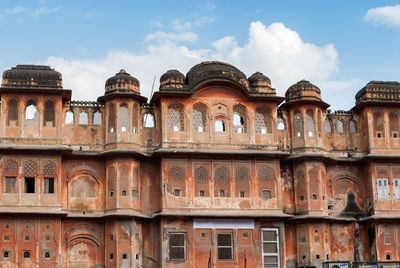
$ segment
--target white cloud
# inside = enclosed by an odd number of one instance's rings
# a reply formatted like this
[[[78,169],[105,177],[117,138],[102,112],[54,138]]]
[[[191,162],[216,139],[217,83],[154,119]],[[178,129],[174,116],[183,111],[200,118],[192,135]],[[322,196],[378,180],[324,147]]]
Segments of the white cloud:
[[[61,7],[53,8],[48,8],[44,6],[41,7],[33,11],[32,14],[34,16],[38,16],[51,13],[58,11],[60,8]]]
[[[17,6],[19,7],[14,7],[10,9],[6,9],[5,12],[10,15],[15,15],[21,13],[25,11],[25,8],[23,7]]]
[[[387,25],[390,26],[400,26],[400,5],[396,5],[394,6],[386,6],[369,9],[363,19],[374,23]]]
[[[272,80],[272,86],[276,87],[279,95],[283,95],[290,85],[304,78],[309,80],[317,85],[324,83],[332,88],[340,86],[344,88],[353,84],[343,81],[329,82],[332,75],[339,70],[338,65],[338,54],[333,44],[319,46],[304,42],[300,37],[298,33],[286,27],[281,23],[273,23],[267,27],[260,22],[254,22],[250,24],[248,41],[241,46],[233,36],[227,36],[216,41],[206,48],[194,50],[180,43],[187,41],[193,41],[195,37],[185,32],[176,32],[168,33],[158,32],[150,34],[146,37],[147,48],[141,52],[127,51],[110,51],[104,58],[94,59],[67,59],[60,57],[49,57],[44,63],[51,66],[63,74],[64,87],[73,89],[73,99],[84,100],[94,100],[104,93],[104,86],[106,79],[112,76],[122,68],[140,80],[141,86],[141,94],[150,98],[151,86],[155,75],[157,83],[160,76],[170,69],[177,69],[185,74],[195,64],[208,60],[220,60],[228,62],[240,69],[248,76],[257,71],[261,71]],[[159,89],[156,83],[155,90]]]

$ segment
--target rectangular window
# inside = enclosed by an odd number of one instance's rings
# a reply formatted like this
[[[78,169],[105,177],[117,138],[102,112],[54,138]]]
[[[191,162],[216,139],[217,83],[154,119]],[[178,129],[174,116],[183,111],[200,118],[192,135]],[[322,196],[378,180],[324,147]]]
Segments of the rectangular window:
[[[262,259],[263,267],[276,267],[276,268],[280,267],[279,244],[279,240],[278,229],[276,228],[262,228],[261,230],[262,252]]]
[[[44,193],[47,194],[53,194],[54,192],[54,178],[44,178]]]
[[[393,190],[394,194],[394,199],[396,200],[400,200],[400,179],[395,179],[393,180],[394,184]]]
[[[25,178],[25,193],[35,193],[35,178]]]
[[[217,254],[218,260],[233,260],[233,247],[232,234],[230,233],[219,233],[221,234],[217,234]]]
[[[6,177],[5,193],[16,193],[16,178],[14,177]]]
[[[183,233],[170,233],[169,236],[169,256],[170,260],[185,260],[186,253],[185,252],[185,234]]]
[[[390,194],[388,182],[388,179],[384,178],[379,178],[377,179],[378,189],[378,199],[382,200],[386,200],[390,199]]]

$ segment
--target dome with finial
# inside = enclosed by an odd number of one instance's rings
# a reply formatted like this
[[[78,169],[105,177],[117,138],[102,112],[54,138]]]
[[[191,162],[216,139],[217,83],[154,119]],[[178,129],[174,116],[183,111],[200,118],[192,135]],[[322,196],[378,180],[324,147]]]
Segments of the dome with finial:
[[[185,81],[185,77],[182,73],[177,70],[168,70],[167,72],[163,74],[160,78],[160,86],[159,88],[161,91],[166,90],[180,90],[183,88]]]
[[[58,72],[48,66],[40,65],[17,65],[17,66],[5,71],[2,77],[2,87],[17,88],[30,88],[53,89],[62,89],[62,75]]]
[[[251,92],[267,94],[272,95],[276,95],[276,93],[275,89],[271,88],[271,80],[261,72],[256,72],[248,78],[250,88]]]
[[[107,80],[105,84],[105,90],[106,94],[117,92],[132,92],[140,94],[140,84],[138,80],[134,77],[132,76],[123,69],[121,69],[116,75],[108,79]]]
[[[321,92],[319,88],[308,81],[306,80],[302,80],[289,87],[285,94],[286,100],[286,102],[298,100],[302,99],[315,100],[321,101]]]

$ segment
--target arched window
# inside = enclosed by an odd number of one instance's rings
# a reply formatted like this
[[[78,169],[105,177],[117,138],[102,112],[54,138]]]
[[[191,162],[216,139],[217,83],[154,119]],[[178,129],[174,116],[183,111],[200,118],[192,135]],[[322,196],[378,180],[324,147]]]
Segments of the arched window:
[[[117,178],[116,173],[116,169],[112,166],[111,166],[108,171],[108,189],[109,197],[115,197],[115,191],[117,190],[116,185],[117,184],[116,180]]]
[[[88,115],[86,111],[81,111],[79,115],[79,124],[82,125],[87,125],[88,123]]]
[[[65,124],[74,124],[74,115],[72,111],[67,111],[65,115]]]
[[[24,251],[23,256],[25,258],[30,258],[30,251]]]
[[[285,130],[285,122],[283,118],[282,117],[278,117],[277,124],[277,129],[280,130]]]
[[[36,101],[32,99],[31,99],[26,102],[25,118],[25,126],[28,127],[36,127],[38,122],[37,108]]]
[[[243,166],[240,166],[236,168],[235,173],[235,179],[236,197],[247,198],[251,197],[250,196],[250,188],[249,184],[250,178],[250,172],[248,168]]]
[[[331,123],[329,119],[327,117],[324,122],[324,125],[325,133],[331,133]]]
[[[154,128],[155,126],[155,119],[154,114],[148,112],[144,114],[143,119],[143,126],[146,128]]]
[[[44,117],[44,121],[43,123],[45,127],[54,127],[55,125],[55,119],[54,102],[51,100],[47,100],[45,103]]]
[[[208,122],[207,111],[207,107],[205,104],[201,103],[196,103],[193,107],[193,128],[195,132],[204,132],[208,131]]]
[[[198,197],[209,197],[209,174],[208,169],[202,166],[196,168],[194,173],[195,187],[195,196]]]
[[[294,115],[294,131],[295,137],[302,137],[303,130],[301,114],[299,111],[296,111]]]
[[[399,128],[398,115],[397,113],[392,111],[389,115],[389,122],[390,132],[393,138],[398,138],[399,133]]]
[[[215,172],[214,185],[214,197],[230,197],[230,173],[229,169],[225,166],[221,166],[217,168],[216,168]]]
[[[269,199],[276,197],[275,188],[275,173],[273,169],[263,166],[265,167],[261,167],[257,170],[258,188],[258,195],[260,198]]]
[[[98,109],[93,115],[93,124],[96,125],[101,125],[102,123],[102,115],[100,111]]]
[[[381,112],[374,112],[373,116],[374,120],[374,126],[375,136],[379,138],[383,138],[384,136],[384,130],[383,121],[383,117]]]
[[[256,108],[255,121],[255,132],[263,134],[272,133],[272,124],[271,111],[269,107],[265,106],[259,106]]]
[[[132,131],[133,133],[137,133],[138,131],[138,108],[136,104],[134,104],[132,110]]]
[[[115,131],[115,108],[114,104],[110,104],[108,114],[108,129],[109,133],[114,133]]]
[[[314,136],[315,130],[314,124],[313,113],[311,110],[307,110],[306,115],[306,131],[308,136],[310,137]]]
[[[247,133],[247,116],[246,107],[240,104],[238,104],[233,107],[233,122],[234,132],[237,133]]]
[[[119,114],[119,128],[121,132],[127,132],[129,128],[129,114],[128,105],[126,104],[122,104],[120,105]]]
[[[185,184],[185,179],[186,173],[184,168],[180,166],[173,166],[169,171],[168,175],[169,175],[168,181],[172,191],[173,191],[174,195],[179,196],[185,196],[186,189]]]
[[[343,121],[339,119],[338,121],[337,119],[336,126],[336,132],[340,134],[344,133],[343,122]]]
[[[129,167],[126,165],[122,165],[120,168],[119,172],[120,180],[120,195],[123,196],[128,196],[129,184]]]
[[[94,182],[91,180],[86,176],[80,176],[79,178],[75,179],[72,183],[71,193],[71,197],[84,198],[95,198],[96,191]]]
[[[177,103],[170,104],[168,107],[168,130],[171,131],[183,131],[184,129],[184,118],[183,107],[184,109],[183,104],[175,102]]]
[[[350,120],[349,123],[349,131],[352,135],[353,134],[357,132],[356,126],[356,122],[354,120]]]
[[[18,100],[13,98],[8,101],[8,116],[7,120],[8,122],[8,126],[18,126],[18,118],[19,114],[18,107]]]

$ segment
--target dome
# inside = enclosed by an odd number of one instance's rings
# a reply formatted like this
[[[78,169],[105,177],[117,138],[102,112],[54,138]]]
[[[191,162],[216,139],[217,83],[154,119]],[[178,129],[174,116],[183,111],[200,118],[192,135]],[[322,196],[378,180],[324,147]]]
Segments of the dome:
[[[289,87],[285,94],[286,100],[287,102],[290,101],[302,99],[309,99],[321,101],[321,94],[320,89],[316,86],[305,80],[302,80]]]
[[[2,87],[29,88],[37,88],[58,89],[62,89],[62,75],[58,72],[48,66],[38,65],[17,65],[17,66],[5,71],[2,77]]]
[[[247,78],[244,73],[243,73],[235,67],[229,64],[223,62],[213,61],[207,61],[209,62],[204,62],[196,65],[190,69],[186,76],[187,83],[191,86],[195,86],[205,81],[222,80],[220,79],[229,80],[235,82],[239,84],[248,90],[249,88],[248,82]]]
[[[125,71],[125,70],[121,69],[119,73],[118,73],[114,76],[106,80],[105,87],[106,95],[107,93],[116,92],[129,92],[140,93],[140,84],[138,80]]]
[[[271,81],[268,77],[263,74],[259,72],[256,72],[248,78],[250,89],[253,92],[268,94],[272,94],[274,95],[276,94],[275,89],[271,89]]]
[[[160,78],[160,90],[178,90],[182,89],[185,81],[185,77],[182,73],[177,70],[168,70],[167,72],[163,74]]]

